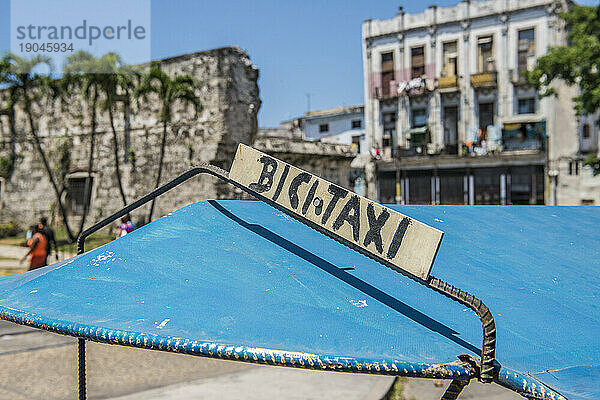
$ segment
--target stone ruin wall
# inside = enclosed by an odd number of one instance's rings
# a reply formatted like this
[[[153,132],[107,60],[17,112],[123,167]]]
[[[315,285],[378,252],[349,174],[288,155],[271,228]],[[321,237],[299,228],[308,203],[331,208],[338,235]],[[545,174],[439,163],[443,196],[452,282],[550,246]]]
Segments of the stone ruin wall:
[[[163,184],[200,162],[207,162],[229,170],[238,143],[244,143],[350,189],[349,174],[351,162],[356,155],[349,146],[310,142],[289,138],[258,137],[257,116],[260,106],[257,68],[253,66],[247,54],[235,46],[161,60],[163,69],[170,74],[192,74],[202,83],[198,93],[204,109],[195,118],[193,110],[177,105],[169,129],[162,179]],[[17,162],[12,176],[0,179],[0,223],[14,221],[24,228],[43,216],[49,216],[55,224],[60,222],[55,196],[39,156],[32,144],[25,114],[17,108]],[[119,143],[119,156],[123,183],[129,204],[154,188],[157,173],[162,126],[157,117],[160,105],[156,99],[150,97],[149,101],[131,104],[129,138],[126,134],[123,104],[118,104],[115,120]],[[75,93],[66,103],[43,99],[35,110],[38,131],[56,177],[61,175],[59,169],[66,167],[59,160],[66,155],[71,159],[66,171],[71,176],[86,176],[89,147],[89,119],[85,101]],[[107,113],[99,113],[93,174],[94,180],[87,227],[123,207],[115,174],[112,135]],[[248,198],[241,191],[210,176],[198,176],[158,198],[154,213],[155,218],[196,201],[207,199]],[[8,117],[0,115],[0,157],[7,157],[10,151]],[[134,221],[138,222],[146,217],[149,209],[148,204],[132,214]],[[79,225],[79,216],[71,215],[70,220],[71,229],[76,232]],[[6,93],[0,92],[0,105],[4,103]]]
[[[239,141],[251,145],[257,132],[257,116],[260,106],[257,68],[253,66],[247,54],[235,46],[161,60],[162,67],[169,74],[192,74],[201,84],[198,94],[204,109],[195,117],[192,107],[177,106],[169,130],[162,179],[164,183],[200,162],[208,162],[228,170]],[[13,175],[2,179],[0,190],[0,222],[15,221],[24,227],[42,215],[58,217],[54,193],[39,156],[32,144],[25,114],[17,109],[17,159]],[[124,188],[129,203],[150,191],[154,186],[157,173],[162,126],[156,118],[160,105],[151,95],[149,101],[131,105],[130,134],[126,141],[123,105],[119,104],[115,119],[119,142],[119,152]],[[78,96],[74,96],[65,104],[44,98],[36,109],[39,134],[56,176],[64,165],[59,161],[67,153],[71,160],[67,170],[71,174],[86,175],[89,149],[89,120],[85,102]],[[86,224],[88,226],[122,207],[115,173],[112,137],[107,113],[100,113],[98,119],[91,205]],[[195,201],[211,198],[234,198],[238,196],[229,185],[223,185],[215,178],[200,175],[159,198],[154,211],[155,218]],[[9,153],[9,129],[7,117],[0,117],[0,156],[7,157]],[[144,218],[148,211],[148,205],[134,214],[134,221]],[[72,216],[70,222],[73,230],[77,229],[77,216]]]

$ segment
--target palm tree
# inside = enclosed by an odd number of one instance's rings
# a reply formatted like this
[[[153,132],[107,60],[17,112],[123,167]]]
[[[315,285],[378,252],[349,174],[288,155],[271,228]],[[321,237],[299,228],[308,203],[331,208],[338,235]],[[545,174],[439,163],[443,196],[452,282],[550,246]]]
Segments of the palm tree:
[[[118,101],[129,103],[131,93],[135,89],[134,79],[136,72],[134,68],[124,65],[119,56],[115,53],[111,52],[104,55],[99,60],[102,70],[106,72],[101,78],[100,87],[105,100],[101,104],[102,110],[108,112],[112,133],[114,163],[118,187],[124,207],[127,203],[126,195],[123,188],[119,157],[118,135],[115,127],[114,112]]]
[[[17,156],[16,151],[16,147],[17,135],[15,121],[15,107],[17,100],[15,90],[13,86],[9,86],[7,89],[7,97],[4,108],[0,108],[0,115],[6,115],[8,118],[10,137],[10,152],[8,176],[10,177],[14,170]],[[9,83],[8,79],[11,69],[11,65],[8,57],[3,57],[0,61],[0,85]]]
[[[42,161],[57,200],[58,205],[69,240],[74,242],[75,238],[70,229],[68,221],[68,217],[64,206],[61,200],[61,193],[54,177],[45,152],[43,149],[34,120],[33,107],[46,93],[49,83],[52,80],[47,76],[35,72],[36,68],[45,65],[51,68],[50,58],[39,55],[27,59],[11,54],[10,54],[4,58],[4,62],[9,64],[8,71],[2,74],[2,82],[10,88],[12,95],[12,106],[20,103],[26,115],[33,143]]]
[[[97,127],[97,114],[101,91],[101,84],[103,76],[102,64],[99,59],[87,52],[83,51],[78,51],[67,58],[67,61],[63,69],[65,86],[68,90],[77,88],[85,98],[87,100],[90,124],[90,135],[88,165],[88,177],[85,184],[84,193],[84,204],[83,213],[80,221],[79,232],[82,232],[85,225],[85,221],[88,216],[91,193],[91,187]]]
[[[173,78],[160,69],[160,63],[152,63],[149,69],[142,77],[140,85],[136,89],[136,97],[141,98],[145,98],[150,94],[154,94],[159,100],[161,107],[159,112],[158,119],[162,124],[163,129],[160,150],[158,170],[156,181],[155,188],[159,186],[161,181],[164,159],[167,136],[167,127],[172,118],[173,105],[177,102],[181,102],[188,105],[193,105],[196,113],[200,111],[202,107],[199,99],[195,94],[195,90],[198,86],[195,78],[189,75],[180,75]],[[152,200],[148,217],[148,223],[152,220],[155,203],[155,199]]]

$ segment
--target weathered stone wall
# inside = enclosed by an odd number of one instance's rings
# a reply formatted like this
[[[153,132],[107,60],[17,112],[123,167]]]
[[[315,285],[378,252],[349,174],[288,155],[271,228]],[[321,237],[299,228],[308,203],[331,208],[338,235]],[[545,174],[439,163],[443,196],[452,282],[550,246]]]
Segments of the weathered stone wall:
[[[356,152],[348,145],[333,144],[316,141],[305,141],[296,139],[262,136],[264,137],[257,137],[253,144],[253,147],[284,161],[351,190],[352,186],[350,180],[351,163],[356,156]]]
[[[350,164],[356,155],[350,146],[304,141],[290,137],[266,137],[257,135],[257,116],[260,106],[257,69],[252,65],[247,54],[234,46],[162,60],[162,68],[169,74],[191,74],[201,83],[197,93],[204,108],[197,116],[190,107],[176,106],[172,122],[169,126],[164,167],[161,182],[165,183],[200,162],[207,162],[229,170],[238,143],[242,142],[350,189]],[[65,176],[86,176],[90,141],[90,122],[87,104],[79,93],[75,93],[64,103],[45,98],[35,108],[36,124],[55,177],[61,187],[65,184]],[[115,115],[122,180],[129,203],[154,189],[158,166],[162,124],[156,119],[161,105],[151,95],[147,101],[131,104],[129,114],[121,103]],[[23,110],[17,109],[17,163],[11,176],[0,180],[0,222],[15,221],[25,227],[43,215],[53,217],[56,223],[60,219],[53,191],[39,155],[35,149]],[[107,113],[99,113],[94,159],[92,196],[86,227],[123,207],[116,179],[112,134]],[[213,198],[247,198],[242,192],[210,176],[198,176],[160,197],[155,207],[154,218],[196,201]],[[10,152],[10,132],[7,116],[0,116],[0,157],[8,157]],[[149,205],[132,214],[136,223],[147,217]],[[70,224],[74,231],[78,229],[79,216],[70,215]],[[126,115],[130,115],[130,130],[125,129]],[[0,97],[7,95],[0,91]]]
[[[257,116],[260,106],[257,69],[252,65],[248,55],[237,47],[228,47],[161,60],[162,68],[169,74],[192,74],[202,83],[197,93],[204,108],[197,116],[191,107],[177,106],[169,128],[162,184],[199,162],[209,162],[228,170],[238,142],[252,144],[257,132]],[[16,126],[18,131],[17,158],[14,173],[0,182],[0,221],[14,220],[25,226],[43,215],[58,215],[54,194],[40,158],[33,145],[24,113],[18,108]],[[55,175],[62,186],[61,169],[72,175],[86,175],[90,140],[89,115],[82,97],[74,94],[66,104],[44,98],[35,108],[38,130]],[[120,104],[115,116],[119,142],[119,158],[127,200],[131,202],[148,192],[154,187],[157,174],[162,125],[156,120],[160,105],[151,95],[148,100],[131,105],[130,134],[126,138],[124,105]],[[122,208],[116,179],[112,137],[107,112],[98,115],[98,126],[93,173],[94,179],[88,224]],[[189,203],[202,199],[235,197],[233,189],[212,177],[198,177],[158,199],[154,215],[160,216]],[[0,156],[7,157],[10,151],[9,141],[10,133],[7,117],[0,117]],[[146,207],[134,215],[134,221],[143,218],[150,208]],[[73,216],[73,227],[77,221],[77,216]],[[61,160],[70,159],[69,164]]]

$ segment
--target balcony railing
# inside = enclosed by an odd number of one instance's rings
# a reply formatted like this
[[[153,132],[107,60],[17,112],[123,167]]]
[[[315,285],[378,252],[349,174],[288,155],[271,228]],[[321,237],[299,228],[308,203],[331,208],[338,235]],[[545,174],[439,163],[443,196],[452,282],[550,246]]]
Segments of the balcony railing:
[[[502,132],[502,141],[504,150],[542,150],[545,148],[546,130],[546,123],[544,119],[539,121],[523,122],[508,122],[504,124]]]
[[[439,90],[450,90],[457,89],[458,87],[458,81],[457,76],[442,76],[438,78],[437,79],[437,86]]]
[[[510,72],[511,82],[516,86],[528,86],[529,84],[527,78],[523,75],[524,69],[521,68],[516,70],[511,68]]]
[[[484,72],[476,73],[471,75],[471,85],[475,88],[482,88],[497,87],[497,74],[494,70],[490,72]]]

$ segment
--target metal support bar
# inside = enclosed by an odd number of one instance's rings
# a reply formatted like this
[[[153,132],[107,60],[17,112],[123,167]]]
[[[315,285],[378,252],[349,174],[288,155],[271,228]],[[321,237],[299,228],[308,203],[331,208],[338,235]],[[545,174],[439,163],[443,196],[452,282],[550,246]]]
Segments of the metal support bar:
[[[474,296],[432,276],[426,281],[405,273],[366,252],[360,248],[354,246],[349,242],[333,236],[319,226],[306,219],[287,210],[271,200],[248,188],[230,179],[227,171],[207,163],[203,163],[185,172],[166,184],[154,190],[135,202],[127,206],[82,232],[79,236],[77,242],[77,254],[82,254],[84,250],[85,240],[88,236],[111,223],[121,216],[125,215],[191,178],[202,173],[210,174],[235,186],[256,198],[274,207],[316,230],[377,261],[446,296],[468,307],[478,315],[481,321],[483,330],[483,342],[479,378],[482,383],[492,383],[497,363],[495,359],[496,337],[495,321],[492,314],[482,301]]]
[[[479,375],[479,380],[484,383],[492,383],[496,367],[495,355],[496,341],[496,333],[495,322],[492,314],[484,303],[478,298],[439,279],[432,276],[427,285],[434,290],[468,307],[478,315],[482,323],[483,335],[483,341],[481,359],[481,365]]]
[[[78,341],[78,386],[79,400],[86,400],[87,395],[86,388],[86,364],[85,343],[84,339],[79,338]]]
[[[469,380],[463,380],[455,379],[451,381],[451,382],[440,400],[456,400],[462,392],[467,385],[469,384]]]
[[[78,237],[77,242],[77,254],[82,254],[85,250],[85,240],[88,236],[111,223],[111,222],[150,201],[176,186],[201,173],[207,173],[218,177],[227,181],[229,181],[227,172],[217,167],[207,164],[205,164],[187,171],[168,183],[156,189],[140,199],[103,220],[82,232]],[[79,400],[86,400],[87,396],[86,389],[86,373],[85,350],[85,339],[78,338],[78,382]]]
[[[77,243],[77,254],[81,254],[84,252],[85,240],[88,236],[111,223],[120,217],[123,216],[145,204],[180,184],[197,175],[203,173],[207,173],[226,181],[231,182],[228,177],[228,172],[215,166],[204,163],[185,172],[166,184],[154,190],[138,200],[120,210],[89,228],[84,231],[78,236]]]

